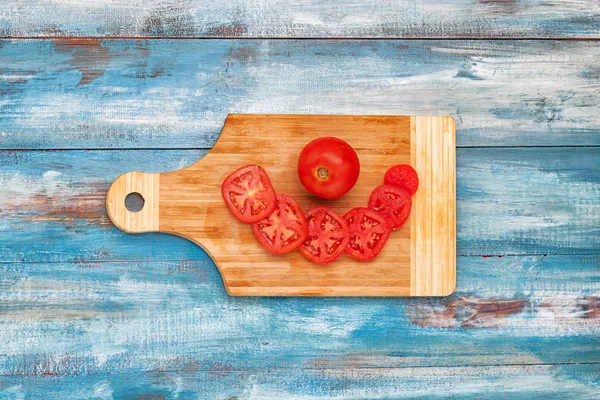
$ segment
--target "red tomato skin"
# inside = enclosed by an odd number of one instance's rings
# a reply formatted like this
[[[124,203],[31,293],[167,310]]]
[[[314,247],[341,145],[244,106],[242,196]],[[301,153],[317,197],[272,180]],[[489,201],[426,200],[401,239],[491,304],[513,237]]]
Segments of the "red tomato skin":
[[[349,227],[349,235],[350,239],[345,251],[349,256],[360,261],[370,261],[377,257],[385,245],[390,235],[390,230],[384,218],[378,213],[371,209],[363,207],[357,207],[345,213],[344,218]],[[366,236],[372,239],[376,234],[376,241],[371,248],[364,249],[364,244],[359,251],[353,244],[355,239],[361,240]],[[375,222],[377,224],[366,229],[362,227],[362,217],[366,217]]]
[[[251,225],[255,235],[261,244],[269,251],[274,254],[285,254],[295,249],[305,241],[308,235],[308,224],[304,215],[297,202],[291,196],[284,194],[279,194],[277,197],[277,206],[273,213],[266,218]],[[268,240],[263,226],[274,223],[276,213],[278,218],[282,219],[288,224],[284,226],[292,228],[296,236],[292,242],[285,246],[278,246],[277,243],[271,244]],[[275,233],[280,237],[281,233],[278,229]],[[292,217],[287,216],[291,213]]]
[[[319,197],[326,199],[336,199],[341,197],[353,188],[358,179],[360,171],[360,162],[357,154],[349,144],[341,139],[333,137],[320,137],[307,144],[300,153],[298,161],[298,175],[303,186],[310,192]],[[322,174],[323,168],[328,172],[327,177],[323,178]]]
[[[410,164],[399,164],[389,168],[384,175],[384,184],[398,187],[406,191],[412,196],[416,193],[419,185],[419,181],[418,174]]]
[[[250,164],[242,167],[233,172],[223,181],[222,188],[222,195],[227,206],[234,216],[242,222],[251,224],[263,220],[273,212],[277,206],[276,193],[266,172],[263,168],[255,164]],[[244,208],[247,211],[242,213],[229,195],[233,191],[240,193],[244,191],[243,188],[236,184],[237,179],[244,174],[252,177],[255,184],[258,183],[262,189],[250,200],[254,201],[255,198],[263,203],[262,208],[259,212],[253,215],[250,209],[246,209],[251,205],[244,202]]]
[[[317,206],[308,210],[305,214],[308,224],[308,236],[306,241],[298,247],[299,252],[310,260],[318,264],[328,264],[334,261],[344,252],[349,240],[348,227],[344,219],[327,206]],[[317,254],[314,248],[310,245],[314,239],[318,241],[320,236],[329,237],[335,237],[338,246],[329,254]],[[321,224],[327,214],[331,219],[329,224],[335,224],[340,228],[334,232],[330,231],[326,232],[321,229]]]
[[[369,207],[379,213],[385,220],[391,230],[396,230],[405,224],[410,215],[412,204],[412,199],[409,193],[402,189],[389,185],[380,185],[372,191],[369,201]],[[397,199],[390,199],[389,195],[393,195]]]

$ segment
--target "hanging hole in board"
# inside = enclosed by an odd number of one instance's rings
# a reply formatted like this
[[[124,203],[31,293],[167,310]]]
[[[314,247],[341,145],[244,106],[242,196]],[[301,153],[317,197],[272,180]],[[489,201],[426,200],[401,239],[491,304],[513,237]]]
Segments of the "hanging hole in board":
[[[144,208],[145,201],[142,195],[136,192],[131,193],[126,196],[125,200],[125,205],[128,211],[135,213],[140,211]]]

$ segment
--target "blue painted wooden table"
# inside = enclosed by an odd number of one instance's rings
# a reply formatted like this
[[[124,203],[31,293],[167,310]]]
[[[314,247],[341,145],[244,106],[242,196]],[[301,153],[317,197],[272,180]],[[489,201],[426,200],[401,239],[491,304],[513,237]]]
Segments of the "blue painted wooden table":
[[[94,2],[7,0],[0,5],[0,186],[0,399],[154,399],[457,398],[600,399],[600,40],[600,4],[596,1],[555,1],[453,0],[444,5],[432,0],[374,3],[349,0],[328,4],[309,0],[289,4],[248,0],[221,2],[154,0]],[[109,182],[129,170],[162,171],[184,167],[203,156],[215,143],[227,113],[302,113],[452,115],[457,119],[457,293],[447,298],[234,298],[227,296],[214,264],[202,250],[181,238],[156,234],[130,236],[112,227],[103,205]]]

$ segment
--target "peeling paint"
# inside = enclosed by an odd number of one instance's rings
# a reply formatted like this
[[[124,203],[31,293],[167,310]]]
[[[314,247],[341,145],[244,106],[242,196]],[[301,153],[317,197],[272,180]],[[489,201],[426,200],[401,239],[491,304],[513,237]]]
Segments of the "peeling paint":
[[[76,86],[83,86],[92,82],[102,76],[110,64],[111,57],[109,48],[102,45],[102,40],[98,39],[58,39],[53,41],[55,47],[57,51],[71,55],[70,65],[76,69],[81,73],[81,79]]]

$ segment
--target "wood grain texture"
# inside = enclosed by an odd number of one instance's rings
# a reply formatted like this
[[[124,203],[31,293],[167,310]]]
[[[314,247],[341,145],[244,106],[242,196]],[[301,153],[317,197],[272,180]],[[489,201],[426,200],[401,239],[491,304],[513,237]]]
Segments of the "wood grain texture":
[[[111,182],[127,171],[159,172],[179,169],[192,164],[207,152],[202,150],[129,150],[125,151],[0,151],[0,262],[150,260],[194,259],[204,254],[196,245],[172,236],[159,234],[129,235],[114,228],[105,211],[105,196]],[[597,228],[600,224],[600,148],[457,148],[457,255],[562,254],[598,254],[600,243]]]
[[[159,231],[160,180],[158,174],[154,174],[139,172],[128,172],[115,180],[111,185],[107,193],[106,208],[108,215],[114,223],[118,222],[119,229],[129,233],[152,232]],[[135,212],[129,211],[126,206],[126,197],[130,194],[140,194],[145,202],[139,211]]]
[[[362,368],[344,369],[268,370],[264,369],[242,370],[228,369],[227,365],[210,366],[191,362],[190,366],[174,370],[141,371],[127,374],[99,374],[44,376],[6,376],[0,378],[8,398],[20,396],[26,393],[33,398],[82,399],[109,399],[118,398],[163,399],[192,398],[233,399],[367,399],[390,398],[394,399],[437,398],[442,399],[497,400],[522,396],[528,399],[539,400],[566,398],[576,400],[594,400],[598,398],[598,389],[595,383],[599,379],[598,364],[572,365],[491,366],[486,368],[470,367],[381,369]]]
[[[596,38],[600,36],[600,5],[594,0],[569,1],[565,0],[542,1],[482,0],[475,1],[454,0],[441,4],[433,0],[418,0],[363,2],[359,0],[348,0],[329,2],[302,0],[291,3],[279,1],[233,0],[225,2],[209,2],[205,0],[152,0],[77,2],[65,0],[5,0],[0,7],[0,36],[86,36],[115,37],[127,36],[160,37],[275,37],[298,38],[314,37],[395,38],[466,38],[510,38],[517,37]]]
[[[314,366],[387,368],[419,366],[474,366],[482,374],[486,365],[591,362],[598,360],[600,268],[597,222],[600,153],[597,148],[459,149],[457,153],[458,254],[478,250],[483,256],[458,256],[456,293],[449,298],[433,299],[241,298],[228,296],[215,266],[199,247],[182,238],[161,234],[127,235],[112,226],[102,206],[110,182],[127,170],[161,171],[184,167],[202,156],[202,151],[66,151],[2,152],[0,159],[0,375],[46,375],[80,380],[108,375],[115,377],[155,370],[185,369],[197,362],[217,372],[229,368],[242,371],[270,368],[286,369],[292,375]],[[593,255],[551,256],[567,253],[597,252]],[[507,256],[519,252],[537,252],[530,256]],[[115,392],[130,386],[115,382]],[[518,181],[527,176],[528,188]],[[34,384],[25,381],[22,391]]]
[[[241,377],[279,371],[290,379],[300,376],[339,371],[337,386],[349,384],[351,370],[363,371],[361,382],[370,392],[392,368],[404,371],[417,380],[414,385],[400,386],[405,390],[441,390],[435,383],[445,372],[470,371],[461,379],[493,384],[494,370],[530,371],[515,391],[546,387],[551,393],[569,382],[591,393],[599,389],[596,375],[560,372],[565,368],[586,367],[572,363],[596,363],[600,355],[597,338],[600,333],[600,256],[506,256],[501,258],[459,257],[457,293],[447,298],[291,298],[231,297],[226,293],[215,265],[205,256],[190,260],[122,262],[24,263],[1,264],[0,341],[0,380],[4,390],[11,388],[18,394],[37,387],[35,382],[47,378],[78,383],[82,391],[88,379],[103,381],[116,393],[144,394],[144,390],[177,390],[179,378],[221,390],[252,389],[252,381]],[[550,364],[563,364],[536,386],[533,371],[556,368]],[[428,375],[423,367],[439,367],[440,373]],[[271,387],[287,390],[284,382],[276,379]],[[298,389],[298,393],[310,389],[309,377]],[[314,387],[322,387],[323,381],[314,376]],[[65,385],[53,384],[56,391]],[[515,365],[497,369],[496,365]]]
[[[8,40],[0,41],[0,95],[0,149],[211,148],[217,139],[228,113],[408,115],[451,115],[457,120],[457,146],[600,146],[600,42],[558,41],[348,41],[169,40]]]
[[[0,149],[148,149],[136,151],[0,151],[0,398],[320,398],[419,397],[465,398],[598,399],[599,249],[600,86],[598,42],[564,41],[236,41],[102,40],[90,37],[73,40],[0,40]],[[127,170],[160,171],[182,168],[198,159],[215,143],[227,113],[300,113],[453,115],[458,126],[457,149],[458,292],[445,299],[234,298],[227,296],[216,268],[201,249],[184,239],[162,234],[129,235],[114,229],[102,207],[109,183]],[[93,2],[9,0],[0,5],[1,34],[111,36],[130,35],[183,36],[455,37],[599,37],[598,2],[453,1],[442,6],[431,1],[318,3],[228,2]],[[554,148],[476,148],[472,146],[570,146]],[[190,148],[160,152],[152,148]]]
[[[438,118],[433,117],[411,117],[410,125],[410,140],[411,144],[410,163],[418,173],[420,185],[418,191],[413,197],[413,207],[410,218],[410,296],[426,296],[433,293],[447,295],[455,291],[456,281],[456,205],[455,120],[449,117]]]
[[[183,169],[160,174],[127,173],[118,178],[107,193],[107,213],[118,228],[131,233],[156,232],[170,233],[187,238],[200,246],[209,254],[221,272],[228,294],[242,296],[445,296],[454,291],[456,255],[455,182],[455,139],[454,120],[449,117],[425,117],[242,114],[228,116],[218,142],[201,160]],[[237,220],[226,207],[221,191],[221,184],[230,173],[245,164],[254,163],[265,167],[277,192],[289,194],[296,199],[304,210],[324,203],[303,188],[296,173],[298,154],[310,140],[328,135],[343,139],[356,150],[361,162],[361,173],[355,187],[341,199],[325,202],[342,216],[353,207],[365,206],[372,190],[383,181],[384,172],[393,165],[410,162],[415,156],[420,161],[413,163],[423,179],[412,205],[420,218],[430,215],[438,216],[452,210],[444,219],[427,220],[431,223],[410,228],[414,219],[392,234],[376,260],[366,264],[343,255],[333,263],[323,266],[313,263],[297,252],[274,256],[260,245],[248,225]],[[147,202],[139,213],[130,213],[125,207],[126,195],[139,192]]]

